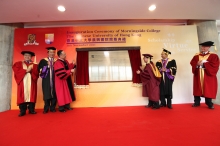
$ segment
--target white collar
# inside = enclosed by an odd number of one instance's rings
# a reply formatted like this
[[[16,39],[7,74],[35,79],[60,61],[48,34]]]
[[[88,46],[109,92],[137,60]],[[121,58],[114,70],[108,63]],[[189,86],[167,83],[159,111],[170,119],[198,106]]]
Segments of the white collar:
[[[206,54],[210,51],[205,51],[207,52],[202,52],[202,54]]]
[[[60,58],[58,58],[63,61],[65,60]]]
[[[164,59],[161,60],[165,61],[169,59],[168,58]]]

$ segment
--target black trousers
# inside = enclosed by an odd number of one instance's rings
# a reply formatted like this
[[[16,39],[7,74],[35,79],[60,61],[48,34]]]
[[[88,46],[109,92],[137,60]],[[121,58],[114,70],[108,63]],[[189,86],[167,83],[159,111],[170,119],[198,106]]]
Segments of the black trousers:
[[[213,106],[212,99],[210,98],[206,98],[205,96],[205,102],[208,107],[212,107]],[[201,97],[199,96],[194,96],[194,102],[196,105],[200,105]]]
[[[55,110],[57,99],[56,98],[52,98],[50,99],[44,100],[44,111],[46,111],[47,112],[50,108],[50,112],[51,111]]]
[[[150,100],[149,99],[148,106],[153,106],[153,104],[154,102]]]
[[[30,112],[34,112],[35,110],[35,103],[31,102],[27,102],[19,104],[20,113],[26,113],[27,108]]]
[[[59,106],[59,110],[65,110],[66,107],[66,109],[70,108],[70,103],[68,104],[66,104],[62,106]]]
[[[172,102],[171,96],[167,95],[169,96],[165,95],[161,95],[160,98],[161,104],[165,106],[168,105],[166,106],[171,106]],[[167,103],[166,101],[167,98]]]

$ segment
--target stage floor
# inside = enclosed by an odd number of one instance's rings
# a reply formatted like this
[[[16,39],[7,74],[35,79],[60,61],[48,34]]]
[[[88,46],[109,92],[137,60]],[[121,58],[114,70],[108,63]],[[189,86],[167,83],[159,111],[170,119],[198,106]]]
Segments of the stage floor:
[[[95,108],[76,108],[65,113],[59,113],[61,112],[43,114],[41,110],[36,110],[38,113],[34,115],[27,114],[23,117],[18,117],[19,111],[17,110],[12,110],[0,113],[0,145],[3,146],[27,145],[36,146],[56,146],[60,145],[67,146],[145,146],[214,146],[220,146],[220,105],[215,105],[215,110],[209,110],[205,104],[203,104],[199,107],[194,108],[189,104],[174,104],[171,110],[163,107],[158,110],[154,110],[140,106],[117,107]]]

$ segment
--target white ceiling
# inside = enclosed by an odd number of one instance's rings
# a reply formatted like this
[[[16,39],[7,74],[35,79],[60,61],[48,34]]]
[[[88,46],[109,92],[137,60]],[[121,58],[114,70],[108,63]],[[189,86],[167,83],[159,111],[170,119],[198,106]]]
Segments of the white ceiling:
[[[96,20],[100,21],[113,20],[127,21],[131,22],[137,20],[137,21],[158,22],[165,22],[174,21],[178,23],[180,21],[185,21],[190,19],[211,20],[220,20],[220,0],[0,0],[0,23],[26,23],[24,24],[37,23],[65,22],[67,23],[72,22],[85,23],[88,21],[90,22]],[[66,12],[60,12],[56,9],[58,5],[62,5],[66,7]],[[156,4],[157,8],[156,10],[152,12],[148,11],[148,7],[152,4]]]

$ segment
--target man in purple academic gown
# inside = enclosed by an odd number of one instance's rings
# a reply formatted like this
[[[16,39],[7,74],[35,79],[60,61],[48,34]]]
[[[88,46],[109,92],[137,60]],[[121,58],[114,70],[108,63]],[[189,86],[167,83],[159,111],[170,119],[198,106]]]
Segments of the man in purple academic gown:
[[[54,47],[49,47],[45,49],[49,50],[48,51],[48,57],[45,58],[40,60],[38,67],[40,74],[41,79],[42,77],[42,87],[43,95],[44,105],[44,109],[43,113],[46,114],[49,110],[52,112],[56,112],[56,110],[55,109],[57,100],[55,88],[54,75],[54,66],[53,68],[54,62],[57,60],[53,57],[55,56],[55,52],[56,48]]]
[[[156,65],[160,72],[162,76],[162,78],[160,86],[160,95],[161,107],[166,107],[166,106],[170,109],[172,109],[172,100],[173,96],[172,89],[173,82],[176,74],[177,69],[176,62],[175,60],[168,57],[171,53],[171,52],[165,49],[164,48],[161,54],[162,59],[156,62]],[[167,98],[167,103],[166,101]]]

